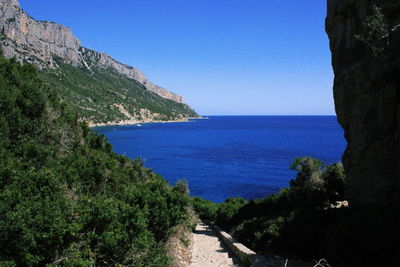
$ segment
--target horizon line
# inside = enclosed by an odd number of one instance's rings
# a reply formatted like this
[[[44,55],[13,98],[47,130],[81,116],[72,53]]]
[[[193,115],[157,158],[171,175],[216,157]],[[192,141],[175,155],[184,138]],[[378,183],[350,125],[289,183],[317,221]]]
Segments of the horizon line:
[[[276,115],[272,114],[260,114],[256,115],[252,114],[222,114],[214,115],[216,114],[211,115],[201,114],[200,116],[204,117],[204,116],[208,117],[215,116],[314,116],[327,117],[325,116],[337,117],[337,115],[335,114],[322,114],[324,115],[318,114],[281,114]]]

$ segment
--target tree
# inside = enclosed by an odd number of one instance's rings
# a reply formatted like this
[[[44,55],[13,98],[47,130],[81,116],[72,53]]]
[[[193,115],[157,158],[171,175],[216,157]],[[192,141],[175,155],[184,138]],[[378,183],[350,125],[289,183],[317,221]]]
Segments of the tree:
[[[290,186],[292,190],[296,196],[303,200],[316,200],[314,199],[322,200],[324,193],[323,187],[324,183],[322,179],[322,168],[323,164],[320,160],[309,157],[303,157],[301,158],[296,158],[290,167],[293,170],[297,170],[297,175],[295,180],[290,180]]]
[[[182,194],[182,195],[189,196],[190,191],[189,188],[187,180],[183,179],[179,179],[181,180],[178,180],[173,189],[173,190]]]
[[[371,51],[374,57],[382,56],[385,50],[385,47],[389,45],[389,28],[387,24],[380,8],[373,4],[372,9],[372,14],[366,18],[362,25],[364,29],[362,33],[355,35],[356,40],[366,44]]]
[[[334,164],[326,167],[323,173],[322,177],[324,181],[324,185],[326,189],[328,199],[332,203],[336,201],[343,200],[345,199],[345,175],[344,168],[342,163],[336,163]]]
[[[340,162],[329,166],[324,166],[320,160],[309,157],[303,157],[301,158],[296,158],[290,168],[297,171],[296,179],[290,181],[290,187],[295,197],[302,201],[310,201],[316,204],[322,204],[333,203],[339,200],[344,200],[344,187],[345,175],[343,166]]]

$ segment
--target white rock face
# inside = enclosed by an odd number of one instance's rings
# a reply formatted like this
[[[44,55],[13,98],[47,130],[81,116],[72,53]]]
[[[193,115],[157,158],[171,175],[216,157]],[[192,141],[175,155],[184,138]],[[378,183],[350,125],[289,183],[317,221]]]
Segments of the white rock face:
[[[134,67],[121,63],[112,58],[106,54],[102,53],[86,48],[82,47],[80,51],[82,55],[82,59],[86,62],[95,62],[98,67],[109,68],[113,69],[119,73],[124,75],[137,81],[142,84],[150,91],[164,98],[172,100],[179,103],[184,103],[183,97],[182,97],[169,91],[150,82],[142,72]]]
[[[1,40],[4,56],[10,58],[15,56],[18,61],[31,63],[37,65],[41,68],[57,68],[57,65],[53,58],[53,55],[60,57],[67,63],[76,66],[90,67],[86,63],[86,61],[95,62],[97,67],[110,68],[137,81],[143,85],[150,91],[164,98],[180,103],[184,102],[182,97],[152,83],[136,68],[120,63],[104,53],[100,53],[93,50],[81,47],[80,41],[74,36],[70,28],[56,23],[45,21],[36,21],[23,11],[19,4],[18,0],[0,0],[0,34],[6,37]]]

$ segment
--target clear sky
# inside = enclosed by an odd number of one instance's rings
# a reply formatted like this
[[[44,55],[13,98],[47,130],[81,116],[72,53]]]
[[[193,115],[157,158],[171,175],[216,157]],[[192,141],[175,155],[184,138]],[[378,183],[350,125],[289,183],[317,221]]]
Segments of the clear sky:
[[[324,21],[326,13],[326,0],[320,0],[67,0],[19,0],[22,6],[34,19],[54,21],[71,27],[74,33],[81,41],[82,45],[108,54],[122,62],[137,67],[153,82],[183,96],[188,104],[202,115],[327,115],[334,114],[332,90],[333,75],[330,63],[329,43],[324,30]]]

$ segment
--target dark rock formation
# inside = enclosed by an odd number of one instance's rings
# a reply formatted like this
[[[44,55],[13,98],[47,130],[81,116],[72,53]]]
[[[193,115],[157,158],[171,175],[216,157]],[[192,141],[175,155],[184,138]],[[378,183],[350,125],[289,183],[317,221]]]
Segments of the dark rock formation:
[[[348,145],[343,157],[343,161],[348,179],[348,196],[351,205],[356,206],[375,204],[392,204],[399,203],[400,151],[400,27],[400,0],[328,0],[328,13],[326,21],[326,30],[330,39],[330,46],[332,53],[332,63],[335,75],[334,84],[334,95],[336,112],[340,123],[344,129]],[[366,36],[372,31],[365,26],[365,21],[373,15],[374,5],[380,8],[387,31],[387,35],[383,34],[376,36],[374,41],[368,45],[364,42],[357,40],[354,35],[360,34]],[[374,54],[371,47],[378,47],[382,52]]]
[[[10,58],[15,56],[18,61],[31,63],[43,68],[58,68],[53,56],[61,57],[65,63],[75,66],[80,66],[90,68],[90,63],[102,68],[110,68],[126,76],[135,80],[144,85],[146,89],[164,98],[180,103],[184,102],[182,97],[152,83],[136,68],[120,63],[104,53],[97,52],[93,50],[81,47],[80,41],[73,35],[71,29],[62,25],[56,23],[45,21],[37,21],[30,17],[20,6],[18,0],[0,0],[0,33],[2,36],[0,43],[3,47],[5,57]]]

